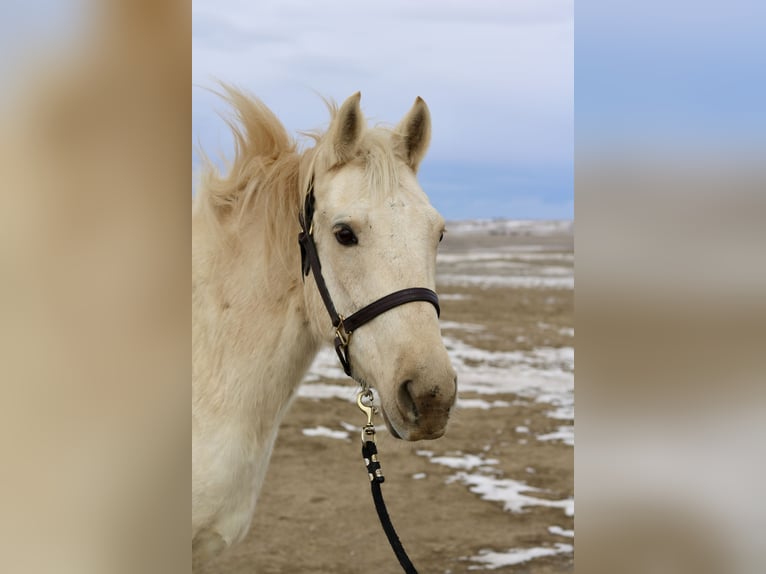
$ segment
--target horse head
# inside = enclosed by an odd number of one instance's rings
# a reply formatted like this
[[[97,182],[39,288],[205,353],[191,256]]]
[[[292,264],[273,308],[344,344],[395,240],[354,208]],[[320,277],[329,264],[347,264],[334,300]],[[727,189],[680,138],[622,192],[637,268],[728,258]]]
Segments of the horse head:
[[[436,252],[444,231],[444,220],[430,203],[417,180],[417,171],[430,143],[431,125],[428,107],[420,97],[395,129],[369,128],[360,108],[360,96],[358,92],[346,100],[334,114],[327,133],[317,141],[306,176],[313,184],[312,234],[325,282],[337,312],[344,317],[392,292],[413,287],[435,289]],[[379,315],[352,333],[348,346],[352,374],[356,380],[377,390],[387,427],[395,437],[407,440],[434,439],[443,435],[451,409],[456,400],[456,376],[441,338],[437,314],[431,302],[420,300],[400,305]],[[327,328],[327,314],[312,284],[310,300],[314,322]]]

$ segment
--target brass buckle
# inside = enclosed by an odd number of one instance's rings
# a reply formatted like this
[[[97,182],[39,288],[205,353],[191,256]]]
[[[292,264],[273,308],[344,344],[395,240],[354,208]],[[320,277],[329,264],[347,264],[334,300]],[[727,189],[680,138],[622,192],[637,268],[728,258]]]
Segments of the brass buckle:
[[[367,416],[367,421],[365,426],[372,426],[372,420],[375,409],[372,403],[373,401],[373,395],[371,390],[361,390],[357,396],[357,405],[362,412]],[[365,404],[365,400],[369,403],[370,404]]]
[[[368,389],[369,390],[363,390],[357,394],[357,405],[362,412],[367,416],[367,423],[362,427],[361,438],[363,444],[367,441],[375,442],[375,430],[372,421],[373,415],[375,414],[376,410],[372,403],[373,401],[373,396],[372,391]],[[373,458],[373,462],[377,462],[377,458]],[[364,403],[366,399],[369,404]]]
[[[344,319],[343,315],[339,315],[339,324],[335,329],[335,333],[341,343],[341,347],[347,347],[348,345],[351,333],[347,332],[343,323]]]

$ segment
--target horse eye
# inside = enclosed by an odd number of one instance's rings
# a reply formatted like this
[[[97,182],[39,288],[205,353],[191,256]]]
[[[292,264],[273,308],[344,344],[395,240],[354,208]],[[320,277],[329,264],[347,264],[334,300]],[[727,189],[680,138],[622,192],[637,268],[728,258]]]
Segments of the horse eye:
[[[439,242],[443,242],[442,241],[444,237],[444,232],[442,231],[440,235]]]
[[[347,246],[357,244],[358,241],[356,236],[350,228],[345,226],[343,226],[334,231],[336,239],[341,245]]]

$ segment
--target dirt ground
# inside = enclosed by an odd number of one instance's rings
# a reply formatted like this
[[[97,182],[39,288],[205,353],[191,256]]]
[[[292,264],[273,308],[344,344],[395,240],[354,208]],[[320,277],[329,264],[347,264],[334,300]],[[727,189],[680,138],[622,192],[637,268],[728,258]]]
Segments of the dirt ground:
[[[497,461],[488,469],[493,477],[514,479],[535,488],[534,497],[559,501],[573,497],[573,447],[563,441],[535,439],[574,421],[550,418],[551,404],[511,393],[486,396],[460,390],[460,398],[496,401],[494,409],[457,408],[442,439],[412,443],[395,440],[386,431],[378,432],[378,445],[384,475],[383,493],[393,522],[416,568],[422,573],[455,573],[489,568],[473,559],[483,550],[505,553],[512,549],[548,548],[574,544],[572,536],[548,531],[552,525],[566,531],[574,530],[574,518],[556,506],[534,505],[515,513],[505,509],[502,501],[485,500],[455,477],[456,469],[432,462],[422,451],[432,451],[434,457],[473,455]],[[318,399],[298,397],[283,422],[251,530],[245,541],[208,566],[204,573],[395,573],[401,571],[377,519],[361,457],[359,433],[350,430],[348,439],[303,435],[303,430],[322,426],[339,431],[363,424],[365,418],[352,402],[338,398]],[[487,352],[529,351],[537,347],[573,347],[573,292],[572,288],[456,285],[447,281],[437,287],[442,298],[442,320],[449,322],[443,333]],[[539,237],[478,233],[448,234],[441,252],[467,255],[523,245],[565,258],[554,263],[572,269],[572,234]],[[573,551],[564,551],[493,569],[497,572],[548,574],[573,571]],[[328,382],[349,385],[349,397],[355,396],[352,381],[333,380]],[[480,325],[481,329],[463,329],[454,323]],[[547,265],[545,257],[538,257],[528,265]],[[377,427],[383,429],[383,421],[377,418]]]

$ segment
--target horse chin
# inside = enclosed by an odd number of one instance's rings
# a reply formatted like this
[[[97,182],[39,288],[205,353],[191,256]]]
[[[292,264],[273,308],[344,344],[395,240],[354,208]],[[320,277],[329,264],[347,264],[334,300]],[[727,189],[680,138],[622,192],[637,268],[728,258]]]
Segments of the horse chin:
[[[385,409],[381,408],[381,412],[387,429],[393,437],[402,440],[404,440],[396,429],[391,422],[387,414]]]
[[[380,408],[386,426],[390,433],[394,438],[406,441],[431,440],[437,439],[444,435],[446,429],[442,428],[434,431],[426,432],[419,428],[401,430],[396,427],[388,416],[385,409]]]

